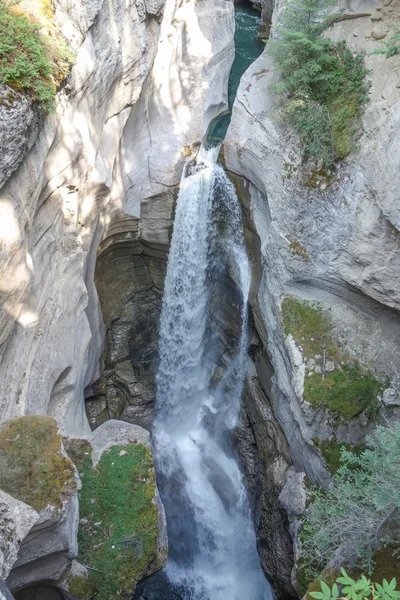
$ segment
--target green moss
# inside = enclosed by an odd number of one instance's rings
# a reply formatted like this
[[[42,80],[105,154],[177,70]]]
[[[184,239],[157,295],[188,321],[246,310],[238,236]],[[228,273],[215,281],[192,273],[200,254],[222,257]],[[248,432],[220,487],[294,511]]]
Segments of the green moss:
[[[326,351],[327,359],[335,361],[339,359],[340,353],[336,346],[331,333],[332,327],[328,318],[324,316],[317,303],[310,303],[296,299],[292,296],[286,296],[283,301],[281,306],[285,333],[292,335],[298,345],[301,345],[303,357],[308,358],[312,358],[316,355],[322,355],[324,346]]]
[[[336,370],[325,374],[325,380],[322,379],[321,374],[314,373],[306,378],[304,390],[304,397],[307,402],[317,407],[322,406],[327,407],[330,411],[338,413],[347,418],[353,418],[365,410],[369,416],[373,415],[375,410],[380,406],[376,396],[382,393],[384,386],[373,377],[372,374],[364,372],[359,365],[355,364],[354,366],[343,365],[340,370]]]
[[[286,161],[283,165],[283,169],[285,173],[283,180],[291,180],[294,175],[296,174],[297,168],[294,164],[287,162]]]
[[[330,441],[322,441],[314,437],[313,442],[320,450],[327,466],[333,475],[341,467],[341,453],[342,449],[346,449],[355,453],[358,455],[365,450],[365,444],[359,444],[355,445],[342,442],[338,442],[334,440]]]
[[[95,582],[90,577],[80,576],[75,576],[70,579],[68,584],[69,592],[75,596],[80,600],[93,598],[97,596],[97,586]]]
[[[79,596],[80,600],[86,600],[90,598],[89,592],[94,588],[98,591],[97,600],[113,600],[121,596],[132,597],[136,582],[146,574],[150,565],[160,565],[157,552],[158,528],[158,518],[156,506],[153,501],[155,481],[154,469],[150,450],[140,443],[122,447],[114,447],[104,453],[97,466],[93,468],[90,454],[82,453],[78,464],[83,486],[79,494],[81,526],[78,533],[79,551],[78,561],[90,568],[88,577],[84,582],[80,580],[73,585],[85,585],[89,591],[85,591],[83,596]]]
[[[389,582],[394,577],[399,578],[400,564],[399,555],[400,549],[399,545],[389,545],[376,552],[373,557],[374,565],[374,569],[371,577],[371,581],[381,583],[384,578]]]
[[[37,510],[45,509],[48,504],[60,509],[63,500],[76,490],[75,471],[71,460],[64,456],[62,452],[61,437],[58,433],[56,422],[52,417],[35,415],[22,417],[5,423],[0,432],[0,488],[16,498],[25,502]]]
[[[321,592],[321,580],[328,584],[331,587],[336,580],[336,579],[340,574],[339,572],[326,569],[321,575],[320,579],[312,581],[313,582],[309,583],[309,578],[305,575],[304,570],[300,576],[300,581],[302,588],[300,594],[301,596],[305,596],[305,600],[314,600],[310,594],[312,592]]]
[[[332,170],[320,169],[313,169],[305,181],[305,186],[315,189],[320,189],[321,187],[328,188],[332,183],[334,179],[334,175]]]
[[[346,418],[352,418],[365,410],[371,417],[379,405],[377,398],[383,391],[384,385],[343,350],[338,347],[332,335],[332,326],[330,320],[317,303],[312,304],[297,299],[291,296],[286,296],[282,303],[282,311],[284,330],[286,334],[290,333],[301,350],[304,359],[314,359],[322,368],[322,358],[325,351],[326,361],[333,362],[335,367],[333,371],[326,371],[323,378],[321,374],[310,370],[306,375],[304,387],[304,400],[317,407],[324,407]]]

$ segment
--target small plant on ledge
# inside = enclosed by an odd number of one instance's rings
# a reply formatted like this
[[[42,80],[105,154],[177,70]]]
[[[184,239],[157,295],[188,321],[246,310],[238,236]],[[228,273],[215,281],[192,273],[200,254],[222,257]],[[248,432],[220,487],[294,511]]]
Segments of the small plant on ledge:
[[[341,466],[332,479],[329,489],[312,491],[310,504],[300,531],[301,551],[301,568],[308,581],[318,578],[327,564],[334,571],[344,564],[355,572],[368,573],[373,581],[377,581],[378,576],[394,577],[400,569],[400,424],[396,423],[392,428],[378,426],[373,435],[366,438],[366,449],[361,452],[350,451],[343,447],[341,453]],[[385,557],[382,565],[381,554]]]
[[[383,47],[375,49],[371,54],[382,54],[386,55],[386,59],[394,56],[400,54],[400,24],[397,24],[393,29],[393,33],[390,37],[388,41],[384,40],[382,41]]]

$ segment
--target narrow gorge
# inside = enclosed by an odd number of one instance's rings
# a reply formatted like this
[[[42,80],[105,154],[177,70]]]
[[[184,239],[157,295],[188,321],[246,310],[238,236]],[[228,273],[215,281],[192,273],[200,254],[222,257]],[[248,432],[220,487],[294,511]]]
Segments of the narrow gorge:
[[[344,567],[351,578],[367,576],[373,600],[394,600],[397,596],[373,586],[400,576],[400,177],[400,85],[399,0],[352,0],[333,4],[315,0],[70,0],[0,0],[0,268],[1,272],[0,409],[0,600],[270,600],[351,598],[339,580],[338,594],[329,592]]]

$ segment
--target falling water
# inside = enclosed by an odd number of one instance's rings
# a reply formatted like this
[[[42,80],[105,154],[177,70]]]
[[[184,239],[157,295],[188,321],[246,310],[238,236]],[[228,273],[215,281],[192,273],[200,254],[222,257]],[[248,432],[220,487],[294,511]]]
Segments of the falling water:
[[[187,163],[182,177],[169,256],[161,318],[159,346],[160,362],[157,380],[157,413],[153,434],[158,479],[168,521],[169,557],[165,573],[172,588],[180,593],[158,595],[148,594],[140,598],[181,598],[188,600],[261,600],[273,598],[270,588],[261,570],[247,493],[240,470],[230,448],[230,433],[237,423],[246,361],[247,301],[249,291],[250,269],[244,245],[241,212],[234,188],[216,162],[219,148],[200,149],[197,159]],[[231,356],[216,368],[219,357],[213,340],[223,325],[215,323],[210,308],[215,301],[212,297],[222,270],[236,283],[240,307],[236,318],[240,320],[238,338]]]

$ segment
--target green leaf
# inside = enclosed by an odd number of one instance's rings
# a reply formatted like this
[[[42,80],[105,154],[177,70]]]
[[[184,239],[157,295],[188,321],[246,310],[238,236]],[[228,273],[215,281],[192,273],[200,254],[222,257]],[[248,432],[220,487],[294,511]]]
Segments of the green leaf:
[[[346,575],[346,577],[341,577],[337,578],[337,582],[341,584],[346,584],[348,585],[352,583],[353,581],[350,577]]]
[[[323,592],[325,596],[331,597],[331,591],[327,584],[325,582],[321,581],[320,584],[322,591]]]
[[[309,595],[314,598],[318,600],[322,600],[324,598],[324,594],[321,592],[310,592]]]
[[[375,587],[377,591],[381,594],[384,594],[385,592],[381,584],[377,583],[375,583]]]
[[[349,594],[353,591],[353,590],[352,586],[347,586],[343,588],[342,592],[344,595]],[[337,581],[339,581],[338,579]]]
[[[332,597],[335,599],[337,599],[339,595],[339,590],[337,584],[335,583],[332,588]]]

